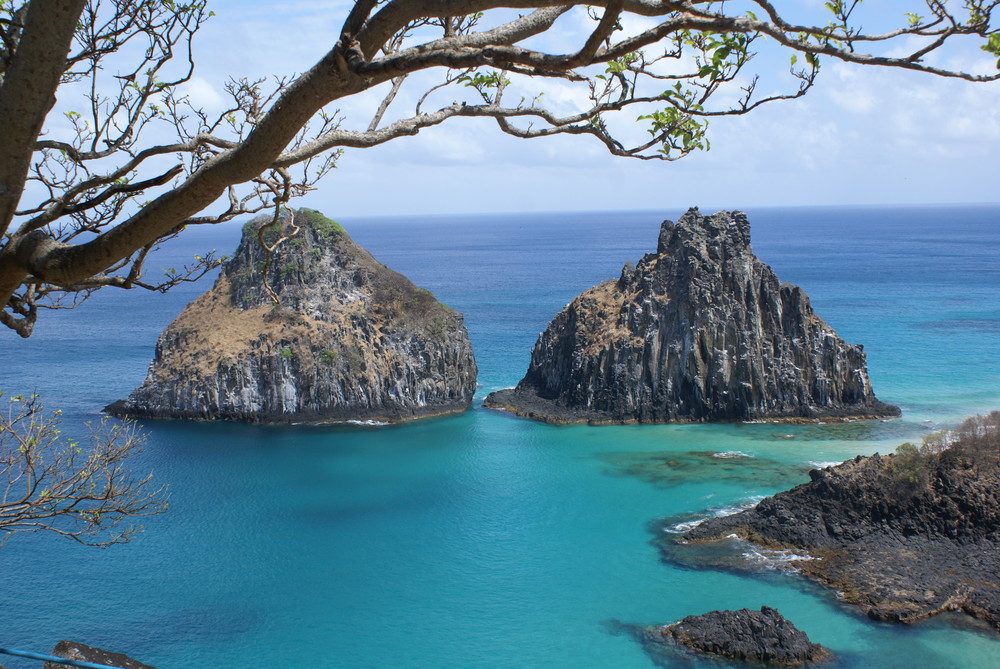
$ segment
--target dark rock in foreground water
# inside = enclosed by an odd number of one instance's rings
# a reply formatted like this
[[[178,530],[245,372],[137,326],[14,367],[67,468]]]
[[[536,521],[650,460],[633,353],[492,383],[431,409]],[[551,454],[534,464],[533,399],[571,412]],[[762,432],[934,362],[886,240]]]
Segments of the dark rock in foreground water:
[[[728,542],[733,535],[767,548],[801,550],[816,558],[795,563],[802,574],[839,590],[845,601],[862,606],[871,618],[909,623],[946,611],[960,611],[982,620],[1000,631],[1000,411],[970,420],[953,432],[917,447],[905,443],[891,456],[860,457],[832,468],[811,471],[812,481],[762,501],[756,507],[731,516],[709,519],[682,535],[687,544],[664,548],[666,557],[688,551],[696,554],[705,542]]]
[[[798,629],[776,610],[765,606],[759,611],[744,609],[736,611],[714,611],[701,615],[687,617],[672,625],[645,628],[642,638],[645,645],[676,643],[701,653],[722,657],[740,662],[766,666],[796,666],[830,659],[833,655],[820,645],[811,643],[806,634]]]
[[[362,420],[394,421],[466,410],[475,392],[477,369],[463,317],[376,260],[353,241],[339,225],[314,211],[299,209],[294,219],[302,229],[276,248],[266,274],[270,288],[281,299],[277,306],[265,290],[262,275],[268,259],[257,237],[264,220],[248,223],[236,255],[226,263],[213,288],[190,304],[161,335],[146,381],[126,399],[107,408],[114,415],[137,417],[228,420],[275,423]],[[267,244],[275,242],[280,231],[268,229],[264,233]],[[280,229],[283,236],[293,233],[287,218]]]
[[[516,388],[491,393],[485,405],[550,422],[651,422],[783,419],[857,418],[900,415],[898,408],[881,403],[873,394],[862,347],[849,345],[813,312],[807,297],[800,288],[780,281],[772,270],[752,254],[748,219],[740,211],[704,216],[692,208],[675,224],[663,222],[656,254],[647,254],[636,267],[627,264],[620,277],[583,292],[561,311],[537,340],[527,373]]]
[[[78,643],[64,640],[56,645],[51,654],[56,657],[125,669],[153,669],[155,668],[133,659],[123,654],[108,651]],[[68,669],[72,665],[50,662],[46,662],[42,669]]]

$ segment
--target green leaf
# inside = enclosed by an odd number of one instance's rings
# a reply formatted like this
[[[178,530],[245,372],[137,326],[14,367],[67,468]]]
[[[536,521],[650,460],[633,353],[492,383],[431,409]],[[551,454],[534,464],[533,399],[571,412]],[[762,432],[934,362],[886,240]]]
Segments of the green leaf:
[[[979,48],[989,53],[996,55],[1000,55],[1000,33],[994,33],[989,36],[986,44],[983,45]]]

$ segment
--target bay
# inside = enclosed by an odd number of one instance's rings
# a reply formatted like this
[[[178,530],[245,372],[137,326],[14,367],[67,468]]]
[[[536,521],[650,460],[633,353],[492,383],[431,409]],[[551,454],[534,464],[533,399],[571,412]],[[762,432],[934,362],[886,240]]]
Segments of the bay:
[[[485,393],[518,382],[538,333],[571,297],[654,249],[660,221],[682,211],[608,212],[342,219],[358,243],[465,315],[480,369],[478,400],[466,414],[383,428],[269,427],[220,423],[146,422],[147,446],[135,465],[170,487],[171,509],[145,521],[146,531],[130,544],[97,551],[42,534],[13,536],[0,551],[0,645],[46,651],[63,637],[126,652],[160,668],[245,666],[426,667],[650,667],[655,665],[621,625],[666,623],[710,609],[772,606],[842,657],[844,667],[999,667],[997,637],[943,619],[911,627],[872,623],[821,589],[773,567],[749,574],[691,570],[662,562],[652,541],[666,524],[717,514],[805,480],[809,466],[882,450],[1000,406],[1000,206],[762,209],[749,210],[754,250],[782,279],[803,286],[817,312],[849,342],[864,343],[877,396],[904,409],[901,419],[832,425],[547,426],[481,408]],[[105,290],[76,310],[45,314],[31,340],[0,332],[0,390],[40,393],[50,407],[63,409],[65,432],[74,434],[142,380],[161,328],[210,283],[203,281],[165,295]],[[239,226],[190,230],[147,265],[152,272],[209,249],[232,252]],[[685,461],[683,472],[656,466],[666,458]],[[667,666],[714,666],[680,656]],[[38,665],[5,657],[7,669]]]

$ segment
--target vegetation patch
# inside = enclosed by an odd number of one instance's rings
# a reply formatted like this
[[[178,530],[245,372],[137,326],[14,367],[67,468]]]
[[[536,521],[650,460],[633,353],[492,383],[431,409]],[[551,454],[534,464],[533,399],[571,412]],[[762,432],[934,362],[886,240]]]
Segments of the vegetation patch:
[[[312,228],[318,237],[324,241],[329,241],[335,237],[346,234],[345,230],[340,224],[333,220],[328,218],[320,212],[315,210],[304,208],[300,208],[297,212],[297,216],[296,223],[300,226]]]

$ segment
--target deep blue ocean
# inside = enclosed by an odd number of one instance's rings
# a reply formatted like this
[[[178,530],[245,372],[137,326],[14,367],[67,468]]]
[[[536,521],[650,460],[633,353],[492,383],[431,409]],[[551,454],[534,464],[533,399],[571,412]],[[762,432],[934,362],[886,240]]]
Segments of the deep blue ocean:
[[[622,625],[667,623],[712,609],[772,606],[840,657],[835,668],[1000,668],[1000,635],[945,617],[908,628],[871,621],[773,560],[748,573],[688,569],[662,561],[653,540],[674,526],[742,505],[807,480],[809,467],[881,451],[1000,406],[1000,205],[996,206],[749,209],[754,251],[785,280],[803,286],[818,313],[848,342],[864,344],[876,395],[903,408],[901,419],[828,425],[548,426],[481,408],[482,396],[520,380],[537,335],[572,297],[655,249],[660,222],[683,212],[662,211],[346,219],[348,232],[378,258],[465,315],[480,369],[478,399],[466,414],[388,427],[268,427],[222,423],[146,422],[148,442],[133,466],[170,487],[170,510],[145,521],[145,532],[129,543],[101,551],[45,534],[15,534],[0,550],[0,646],[47,652],[63,637],[123,652],[162,669],[215,667],[476,668],[648,668],[657,666]],[[188,302],[211,285],[207,279],[165,295],[105,290],[76,310],[46,313],[30,341],[0,331],[0,390],[39,393],[49,407],[63,409],[63,430],[71,435],[143,380],[158,334]],[[190,230],[147,263],[149,273],[212,248],[232,252],[240,226]],[[717,667],[715,663],[678,656],[660,667]],[[39,663],[0,656],[6,668],[40,667]],[[666,455],[685,465],[667,470],[657,465]]]

